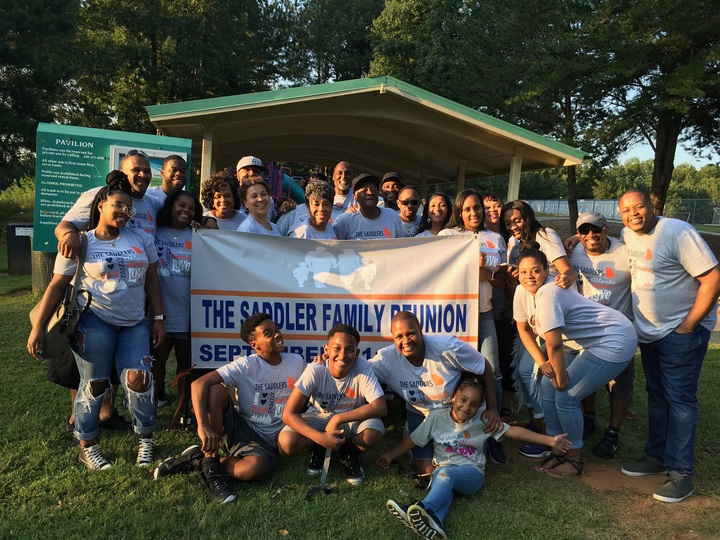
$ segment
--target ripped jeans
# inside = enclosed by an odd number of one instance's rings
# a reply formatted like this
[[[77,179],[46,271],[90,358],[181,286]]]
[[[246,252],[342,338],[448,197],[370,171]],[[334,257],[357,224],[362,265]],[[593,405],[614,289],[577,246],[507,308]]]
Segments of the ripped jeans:
[[[124,327],[111,325],[101,320],[91,310],[81,315],[70,343],[80,375],[80,383],[74,404],[75,420],[75,436],[80,440],[90,440],[97,437],[99,429],[99,415],[104,395],[110,388],[110,377],[114,365],[128,398],[128,407],[131,414],[134,431],[139,435],[151,433],[156,429],[155,408],[147,321],[143,320],[134,326]],[[137,392],[127,387],[128,372],[133,370],[142,371],[148,383],[146,391]]]
[[[425,509],[430,510],[444,523],[453,500],[454,493],[465,495],[471,495],[477,493],[484,484],[484,475],[477,467],[469,465],[450,465],[436,468],[433,474],[429,492],[422,502]]]

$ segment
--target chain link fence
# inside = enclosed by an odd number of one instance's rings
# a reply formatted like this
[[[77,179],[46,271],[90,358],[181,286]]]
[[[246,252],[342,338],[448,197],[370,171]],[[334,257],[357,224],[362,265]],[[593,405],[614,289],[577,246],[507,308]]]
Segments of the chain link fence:
[[[683,220],[694,225],[698,224],[707,225],[720,225],[720,200],[704,199],[673,199],[665,201],[664,216]],[[596,199],[578,200],[578,209],[579,213],[594,211],[601,213],[608,219],[621,221],[618,209],[618,200]],[[536,213],[565,216],[569,215],[568,200],[526,200]]]

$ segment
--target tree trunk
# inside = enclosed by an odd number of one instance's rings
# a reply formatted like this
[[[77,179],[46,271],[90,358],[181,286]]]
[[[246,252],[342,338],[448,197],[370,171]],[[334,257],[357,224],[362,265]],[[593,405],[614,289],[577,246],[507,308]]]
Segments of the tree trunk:
[[[682,129],[682,115],[676,112],[668,111],[661,111],[658,116],[658,122],[651,191],[650,197],[657,215],[662,215],[674,168],[674,159],[679,135]]]
[[[578,216],[577,193],[577,183],[576,179],[577,171],[577,167],[574,165],[567,167],[567,186],[568,202],[570,225],[570,230],[575,231],[575,226]]]

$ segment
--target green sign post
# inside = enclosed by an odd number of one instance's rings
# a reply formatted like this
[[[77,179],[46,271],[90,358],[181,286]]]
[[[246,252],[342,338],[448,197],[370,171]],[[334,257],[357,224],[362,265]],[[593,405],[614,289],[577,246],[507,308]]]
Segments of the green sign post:
[[[162,161],[167,155],[178,154],[188,161],[191,154],[192,141],[188,139],[52,124],[40,123],[37,130],[37,149],[33,249],[37,251],[54,252],[58,246],[53,230],[82,193],[91,188],[104,185],[105,178],[110,171],[118,168],[122,157],[131,149],[143,150],[150,158],[154,182],[158,183]]]

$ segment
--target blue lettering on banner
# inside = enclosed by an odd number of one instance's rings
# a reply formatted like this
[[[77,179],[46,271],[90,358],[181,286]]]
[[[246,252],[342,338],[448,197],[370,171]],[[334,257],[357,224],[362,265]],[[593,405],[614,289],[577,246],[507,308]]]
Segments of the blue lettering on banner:
[[[317,331],[316,314],[316,305],[312,303],[270,302],[254,302],[242,301],[240,304],[240,315],[242,319],[241,323],[251,315],[257,313],[269,313],[279,329],[289,331]]]
[[[201,362],[230,362],[237,356],[246,356],[255,352],[249,345],[227,344],[209,344],[201,344],[199,348],[200,354],[199,358]]]
[[[404,311],[409,311],[416,315],[419,321],[423,332],[430,333],[439,333],[462,334],[467,332],[467,304],[447,304],[443,305],[411,304],[390,304],[390,316],[393,317],[398,313]]]
[[[223,300],[203,299],[201,304],[203,308],[205,328],[222,328],[235,329],[235,324],[233,320],[235,314],[234,309],[234,300]]]

